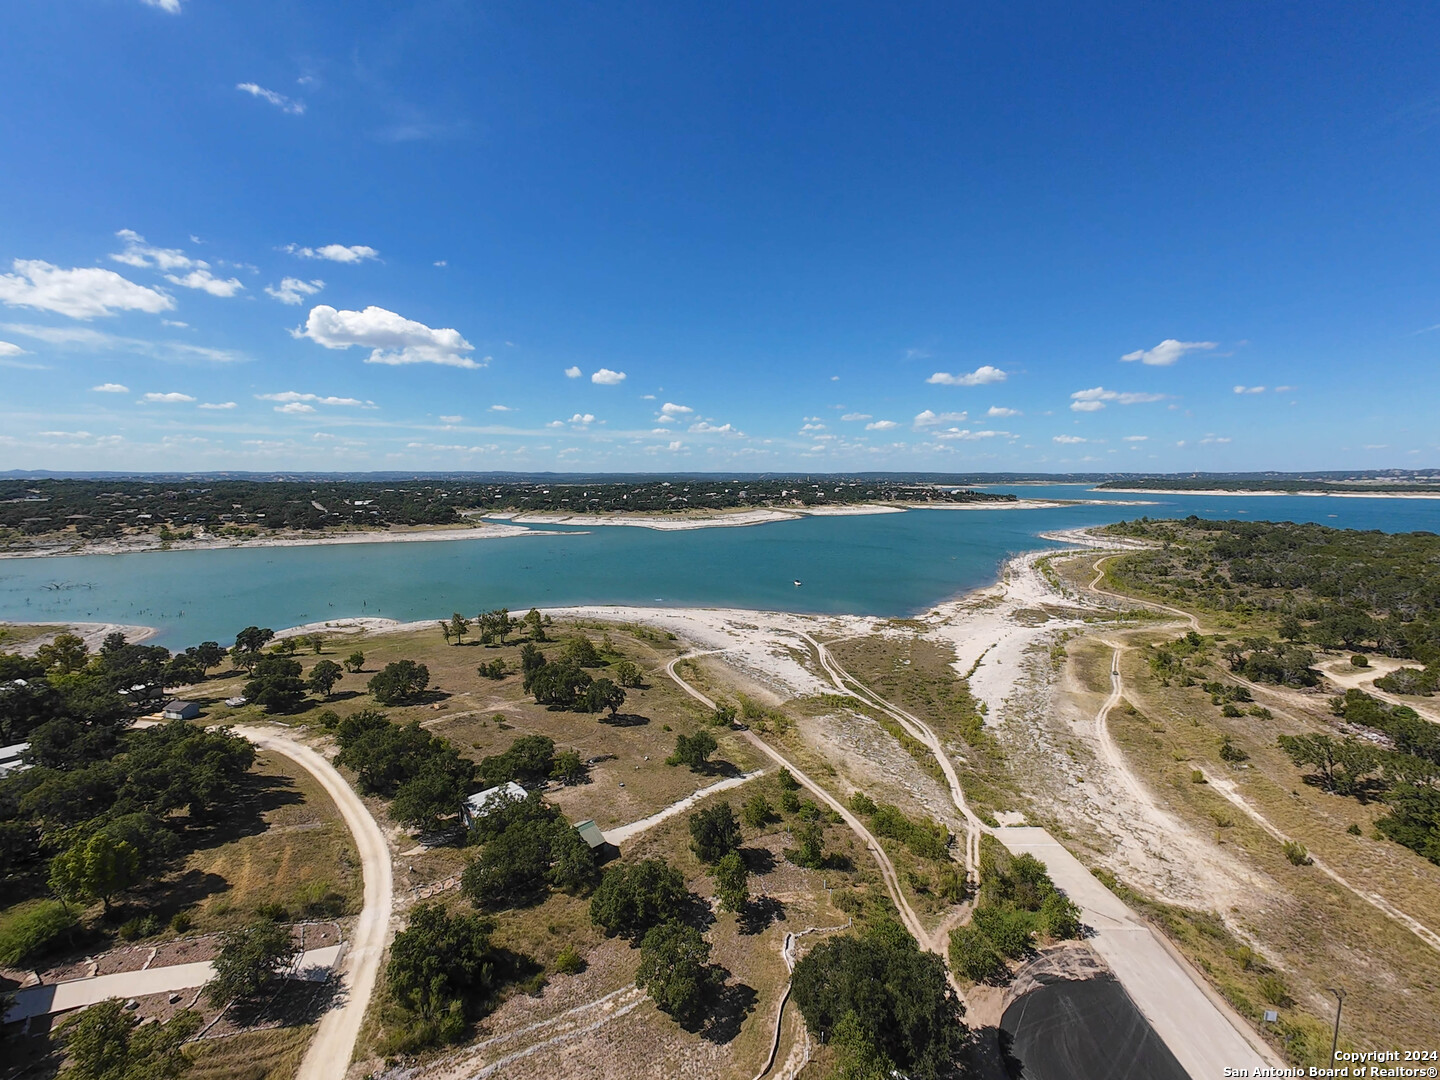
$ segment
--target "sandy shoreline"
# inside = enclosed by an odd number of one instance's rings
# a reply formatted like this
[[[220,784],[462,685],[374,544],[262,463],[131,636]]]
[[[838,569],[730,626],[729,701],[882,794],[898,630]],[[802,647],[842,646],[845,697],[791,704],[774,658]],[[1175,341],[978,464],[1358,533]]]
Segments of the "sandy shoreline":
[[[1220,496],[1295,496],[1318,497],[1412,499],[1440,499],[1440,492],[1424,492],[1308,491],[1248,490],[1213,489],[1094,488],[1090,490],[1128,494]]]
[[[463,528],[423,530],[400,532],[360,532],[310,536],[289,536],[247,539],[224,538],[207,536],[191,540],[173,540],[166,548],[157,538],[138,541],[113,540],[90,542],[74,545],[33,550],[0,551],[0,558],[36,558],[93,555],[112,555],[167,551],[185,551],[254,548],[267,548],[488,539],[561,534],[512,525],[494,523]]]

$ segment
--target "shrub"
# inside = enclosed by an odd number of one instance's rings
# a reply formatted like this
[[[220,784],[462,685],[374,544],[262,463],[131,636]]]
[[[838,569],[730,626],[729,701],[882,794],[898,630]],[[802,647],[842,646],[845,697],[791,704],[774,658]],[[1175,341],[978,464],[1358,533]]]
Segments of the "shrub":
[[[1357,836],[1362,835],[1362,831],[1357,823],[1351,823],[1346,830],[1347,834]]]
[[[1191,782],[1195,784],[1203,784],[1207,783],[1206,777],[1201,769],[1192,769],[1191,774]]]
[[[855,813],[867,816],[875,814],[877,809],[876,803],[862,791],[857,790],[850,797],[848,801],[849,808]]]
[[[1257,985],[1262,997],[1267,1003],[1279,1007],[1284,1007],[1294,1004],[1283,979],[1276,974],[1261,974],[1257,980]]]
[[[986,936],[972,924],[952,929],[949,940],[949,955],[952,967],[960,977],[975,983],[982,983],[1001,979],[1008,971],[1004,961]]]
[[[1219,753],[1220,758],[1224,761],[1231,763],[1238,763],[1248,760],[1250,754],[1241,747],[1235,744],[1231,736],[1227,734],[1222,737]]]
[[[14,968],[53,949],[71,938],[78,924],[76,916],[59,901],[43,900],[10,912],[0,927],[0,966]]]
[[[694,772],[704,772],[709,766],[709,757],[718,747],[716,740],[708,731],[702,729],[692,736],[678,735],[674,752],[665,762],[670,765],[686,765]]]
[[[1351,657],[1351,665],[1358,668],[1369,668],[1369,663],[1368,658],[1362,654],[1356,654]]]
[[[385,974],[393,998],[420,1021],[408,1040],[413,1049],[435,1042],[456,1042],[465,1035],[470,1020],[496,989],[503,956],[490,945],[490,922],[475,915],[450,915],[441,905],[421,904],[412,911],[408,927],[395,936]]]
[[[1035,913],[1006,905],[993,907],[980,906],[972,915],[972,925],[984,935],[1002,956],[1013,958],[1025,956],[1033,950],[1038,919]]]
[[[130,919],[121,926],[118,932],[120,939],[126,941],[133,941],[153,936],[161,931],[162,925],[157,916],[152,913],[144,916]]]
[[[779,783],[782,790],[794,791],[799,789],[801,784],[787,768],[782,767],[779,773],[778,778]]]
[[[1297,866],[1309,865],[1312,861],[1305,846],[1297,841],[1286,841],[1282,849],[1288,861]]]
[[[801,806],[801,801],[797,792],[792,789],[783,789],[781,795],[781,806],[784,811],[788,813],[795,813],[799,811]]]
[[[775,816],[770,803],[763,793],[756,792],[747,799],[742,805],[741,815],[745,826],[752,828],[760,828],[771,822]]]
[[[170,921],[170,928],[179,934],[184,934],[193,927],[194,919],[192,912],[182,910],[174,914]]]
[[[573,975],[580,973],[587,966],[585,961],[573,945],[566,945],[556,957],[553,966],[555,971],[562,974]]]

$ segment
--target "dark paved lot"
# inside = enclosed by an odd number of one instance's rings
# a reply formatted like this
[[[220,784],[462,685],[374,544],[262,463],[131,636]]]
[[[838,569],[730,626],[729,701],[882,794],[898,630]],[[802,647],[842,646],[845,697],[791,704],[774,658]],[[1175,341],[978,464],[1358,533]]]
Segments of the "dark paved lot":
[[[1013,1003],[1002,1016],[1000,1038],[1012,1076],[1026,1080],[1188,1080],[1186,1073],[1113,976],[1079,981],[1060,980],[1044,984]]]

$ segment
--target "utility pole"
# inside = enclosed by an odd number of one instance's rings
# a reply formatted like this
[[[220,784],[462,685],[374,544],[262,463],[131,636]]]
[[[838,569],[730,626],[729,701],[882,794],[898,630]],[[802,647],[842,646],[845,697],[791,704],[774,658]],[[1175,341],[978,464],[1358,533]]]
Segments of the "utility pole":
[[[1338,1035],[1343,1004],[1346,994],[1343,989],[1327,988],[1329,992],[1335,995],[1337,999],[1337,1007],[1330,1059],[1331,1068],[1335,1059],[1335,1053],[1338,1046]]]

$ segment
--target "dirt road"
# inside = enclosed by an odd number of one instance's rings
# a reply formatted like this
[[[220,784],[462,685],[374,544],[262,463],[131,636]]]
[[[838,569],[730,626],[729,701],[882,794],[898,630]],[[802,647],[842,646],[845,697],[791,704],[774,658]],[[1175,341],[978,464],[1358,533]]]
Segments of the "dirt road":
[[[801,770],[753,732],[747,729],[741,734],[761,752],[787,770],[819,799],[840,815],[845,822],[864,842],[879,866],[887,891],[895,904],[905,926],[923,948],[931,949],[931,938],[901,890],[897,873],[891,861],[877,840],[853,813]],[[680,661],[714,653],[713,649],[710,653],[696,652],[688,653],[671,660],[665,669],[674,682],[687,693],[710,709],[716,708],[716,703],[685,680],[674,670]]]
[[[362,866],[364,886],[362,911],[355,925],[341,972],[346,988],[339,1005],[322,1018],[296,1076],[296,1080],[341,1080],[347,1072],[389,939],[393,891],[391,854],[385,838],[368,809],[336,769],[315,750],[266,728],[244,726],[233,729],[262,749],[283,755],[309,772],[331,797],[354,838]]]

